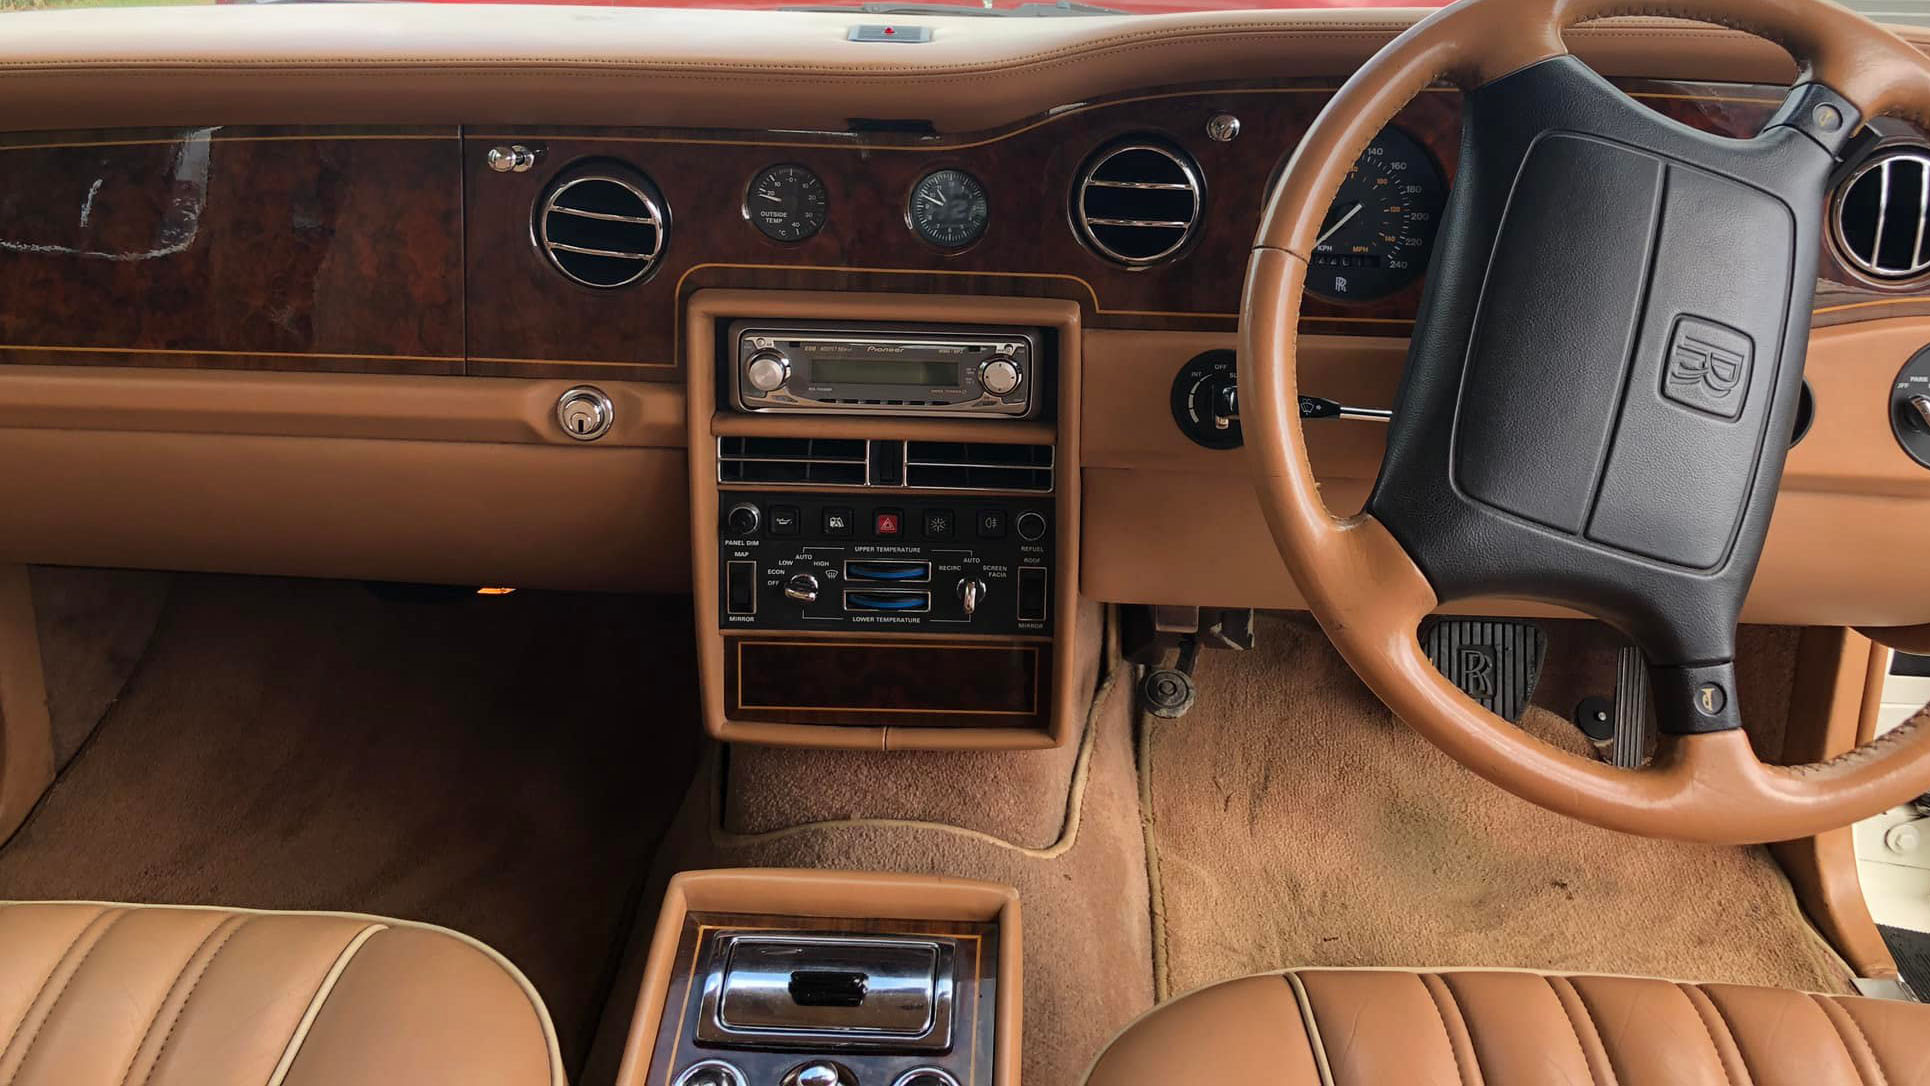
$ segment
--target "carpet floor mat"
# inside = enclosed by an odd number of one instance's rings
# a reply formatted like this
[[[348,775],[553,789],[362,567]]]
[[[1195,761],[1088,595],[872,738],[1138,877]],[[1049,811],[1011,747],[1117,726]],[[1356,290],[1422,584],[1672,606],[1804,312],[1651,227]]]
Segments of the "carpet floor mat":
[[[694,700],[689,599],[521,593],[505,596],[377,594],[359,584],[202,576],[179,576],[146,655],[113,708],[17,836],[0,851],[0,898],[33,900],[82,899],[364,912],[447,925],[496,947],[529,974],[553,1014],[569,1065],[584,1057],[655,849],[695,770],[701,744]]]
[[[1350,671],[1308,620],[1267,618],[1254,651],[1201,653],[1198,703],[1180,720],[1148,720],[1142,738],[1142,781],[1154,886],[1156,973],[1162,998],[1240,975],[1295,966],[1499,967],[1634,974],[1848,992],[1849,971],[1806,922],[1781,871],[1764,849],[1685,845],[1600,830],[1517,799],[1462,768],[1398,722]],[[1536,706],[1522,725],[1546,741],[1580,751],[1585,741],[1568,722]]]

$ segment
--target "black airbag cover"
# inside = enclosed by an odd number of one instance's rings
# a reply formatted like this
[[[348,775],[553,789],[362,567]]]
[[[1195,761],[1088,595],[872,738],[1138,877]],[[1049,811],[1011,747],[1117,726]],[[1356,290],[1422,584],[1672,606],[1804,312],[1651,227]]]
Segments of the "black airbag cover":
[[[1466,95],[1461,163],[1439,237],[1382,470],[1368,508],[1403,542],[1443,600],[1494,594],[1563,603],[1606,618],[1636,638],[1657,665],[1729,660],[1737,614],[1760,553],[1799,393],[1830,152],[1793,127],[1774,127],[1750,141],[1698,133],[1627,98],[1579,62],[1565,56],[1530,67]]]

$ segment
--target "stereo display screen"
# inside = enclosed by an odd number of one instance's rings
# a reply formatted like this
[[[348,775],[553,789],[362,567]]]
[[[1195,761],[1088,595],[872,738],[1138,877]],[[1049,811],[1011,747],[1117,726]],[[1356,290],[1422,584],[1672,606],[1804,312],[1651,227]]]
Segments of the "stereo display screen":
[[[830,384],[912,386],[930,388],[958,388],[960,367],[954,362],[916,359],[898,360],[867,357],[830,357],[814,354],[810,359],[811,371],[810,380],[813,385]]]

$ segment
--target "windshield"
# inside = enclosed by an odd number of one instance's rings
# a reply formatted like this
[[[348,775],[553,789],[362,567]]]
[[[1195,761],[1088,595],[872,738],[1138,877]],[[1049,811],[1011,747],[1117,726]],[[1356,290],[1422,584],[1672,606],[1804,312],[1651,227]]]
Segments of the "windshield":
[[[1450,0],[425,0],[436,3],[535,3],[568,6],[613,6],[734,9],[845,10],[894,15],[963,15],[1023,17],[1061,17],[1267,9],[1338,9],[1439,7]],[[343,2],[339,0],[0,0],[0,12],[59,9],[147,6],[189,6],[235,3]],[[1848,6],[1882,22],[1930,27],[1930,0],[1843,0]]]

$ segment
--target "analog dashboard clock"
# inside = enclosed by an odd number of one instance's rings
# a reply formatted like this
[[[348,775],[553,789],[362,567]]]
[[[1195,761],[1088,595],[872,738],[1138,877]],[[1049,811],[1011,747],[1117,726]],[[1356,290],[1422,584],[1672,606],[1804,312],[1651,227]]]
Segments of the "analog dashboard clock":
[[[1322,297],[1339,301],[1365,301],[1387,296],[1410,284],[1426,269],[1446,195],[1446,182],[1430,155],[1417,141],[1396,127],[1384,129],[1356,161],[1332,203],[1309,261],[1306,287]]]
[[[794,164],[780,164],[763,169],[752,181],[746,193],[743,211],[746,218],[761,232],[771,239],[782,242],[797,242],[815,236],[825,224],[828,210],[828,195],[823,181],[806,167]]]
[[[979,180],[963,170],[948,168],[928,172],[913,186],[906,213],[908,222],[915,233],[928,243],[943,249],[961,249],[972,244],[981,237],[989,221],[989,210],[986,192]]]

